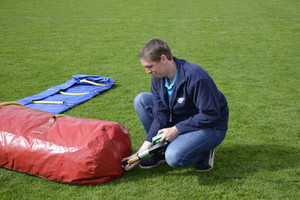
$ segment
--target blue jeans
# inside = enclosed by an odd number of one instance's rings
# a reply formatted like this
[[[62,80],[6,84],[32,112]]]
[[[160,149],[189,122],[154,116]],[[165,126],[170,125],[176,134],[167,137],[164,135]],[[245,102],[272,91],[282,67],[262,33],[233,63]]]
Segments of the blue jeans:
[[[167,163],[172,167],[186,167],[195,164],[199,163],[204,160],[208,158],[210,150],[217,147],[225,138],[226,130],[217,130],[210,128],[204,128],[197,131],[190,132],[179,135],[178,137],[169,144],[165,152],[165,158]],[[136,96],[134,102],[134,106],[140,120],[143,125],[146,132],[148,134],[153,120],[153,116],[152,111],[153,107],[152,94],[143,92]],[[166,126],[162,128],[167,128]]]

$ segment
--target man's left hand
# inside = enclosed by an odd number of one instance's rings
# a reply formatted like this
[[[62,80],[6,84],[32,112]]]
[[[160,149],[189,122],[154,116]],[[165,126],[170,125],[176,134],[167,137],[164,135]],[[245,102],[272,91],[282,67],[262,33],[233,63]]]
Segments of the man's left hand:
[[[173,127],[167,128],[162,129],[158,131],[158,134],[164,133],[164,134],[160,140],[160,142],[167,141],[167,142],[171,142],[176,138],[177,138],[180,133],[178,129],[174,126]]]

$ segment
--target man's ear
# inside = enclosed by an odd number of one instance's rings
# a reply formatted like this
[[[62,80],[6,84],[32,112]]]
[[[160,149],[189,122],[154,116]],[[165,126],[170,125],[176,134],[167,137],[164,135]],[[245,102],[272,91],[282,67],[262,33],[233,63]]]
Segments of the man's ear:
[[[164,54],[162,54],[161,57],[161,61],[165,62],[169,60],[168,59],[166,55]]]

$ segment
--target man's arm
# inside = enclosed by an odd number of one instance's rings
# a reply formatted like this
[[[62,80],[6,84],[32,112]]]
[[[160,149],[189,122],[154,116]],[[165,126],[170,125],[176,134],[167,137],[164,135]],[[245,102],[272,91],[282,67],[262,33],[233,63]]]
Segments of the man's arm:
[[[159,81],[162,81],[154,78],[152,78],[151,88],[151,92],[153,97],[153,105],[154,103],[153,112],[152,110],[154,119],[151,126],[148,134],[145,140],[151,142],[152,138],[152,137],[156,136],[159,130],[163,128],[168,127],[169,119],[169,109],[163,102],[162,98],[164,98],[163,95],[163,91],[160,91],[164,89],[165,88],[160,88],[159,85]]]
[[[190,118],[175,125],[178,130],[182,133],[184,133],[200,129],[201,128],[213,126],[215,122],[219,119],[220,115],[220,109],[219,102],[218,98],[219,92],[213,81],[209,79],[202,79],[193,84],[189,89],[189,93],[195,104],[198,109],[199,113]]]

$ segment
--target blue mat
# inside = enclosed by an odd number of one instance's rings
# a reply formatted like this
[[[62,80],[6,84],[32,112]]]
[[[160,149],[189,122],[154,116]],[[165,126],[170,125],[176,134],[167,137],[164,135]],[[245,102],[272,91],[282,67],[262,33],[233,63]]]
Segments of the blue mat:
[[[63,113],[65,111],[83,102],[88,100],[106,90],[110,89],[116,82],[112,78],[93,75],[74,75],[72,79],[63,84],[56,86],[50,88],[45,91],[38,94],[21,99],[15,101],[23,104],[28,107],[57,114]]]

